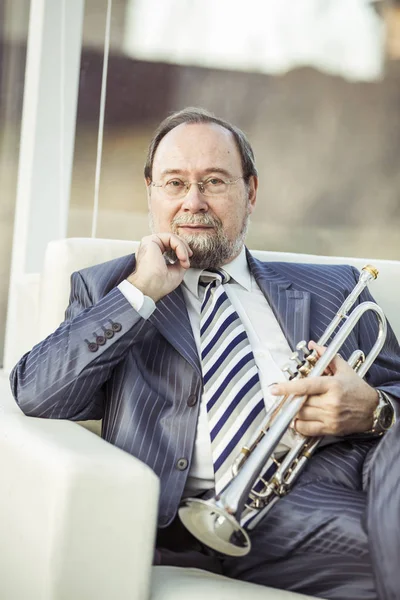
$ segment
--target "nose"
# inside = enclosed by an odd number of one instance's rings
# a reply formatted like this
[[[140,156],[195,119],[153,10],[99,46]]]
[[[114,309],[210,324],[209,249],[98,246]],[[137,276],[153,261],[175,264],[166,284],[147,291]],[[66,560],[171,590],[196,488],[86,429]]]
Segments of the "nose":
[[[182,205],[182,209],[191,213],[206,212],[208,209],[208,204],[204,195],[200,191],[197,184],[192,184],[183,200]]]

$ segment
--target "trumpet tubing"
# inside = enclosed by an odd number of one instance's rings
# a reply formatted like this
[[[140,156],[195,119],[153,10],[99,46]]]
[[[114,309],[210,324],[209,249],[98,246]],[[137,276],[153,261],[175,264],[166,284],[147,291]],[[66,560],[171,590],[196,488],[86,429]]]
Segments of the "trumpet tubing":
[[[245,508],[258,509],[260,515],[252,521],[252,528],[266,514],[278,498],[288,493],[291,487],[317,448],[322,438],[308,438],[297,434],[297,441],[282,460],[275,455],[275,451],[280,441],[306,400],[308,396],[292,396],[278,398],[267,412],[265,421],[259,433],[240,453],[232,465],[232,480],[218,496],[206,501],[198,499],[185,499],[179,510],[179,516],[186,528],[202,542],[220,552],[233,556],[242,556],[250,552],[251,544],[247,530],[241,526],[240,521]],[[325,346],[344,319],[345,321],[327,347],[323,355],[319,358],[315,351],[309,352],[305,340],[297,344],[297,351],[290,357],[297,362],[296,370],[285,369],[290,378],[319,377],[323,375],[362,316],[368,311],[374,312],[378,322],[378,333],[375,343],[366,357],[361,350],[356,350],[347,362],[363,378],[381,350],[385,341],[387,329],[386,319],[381,308],[373,302],[362,302],[348,315],[350,309],[369,282],[377,277],[377,270],[368,265],[361,272],[359,281],[347,298],[317,343]],[[267,482],[263,478],[267,464],[272,462],[277,463],[277,470]],[[259,482],[263,482],[263,488],[257,492],[254,488]]]

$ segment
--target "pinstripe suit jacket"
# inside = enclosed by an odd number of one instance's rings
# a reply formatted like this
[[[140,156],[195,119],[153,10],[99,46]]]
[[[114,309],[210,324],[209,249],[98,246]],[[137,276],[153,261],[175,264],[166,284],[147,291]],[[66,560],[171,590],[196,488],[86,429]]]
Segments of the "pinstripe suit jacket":
[[[161,494],[159,512],[159,526],[165,526],[173,519],[182,495],[191,459],[202,387],[201,368],[182,292],[180,287],[162,299],[149,319],[145,320],[134,310],[116,286],[133,271],[135,264],[134,254],[72,274],[70,302],[65,320],[55,332],[35,347],[18,362],[11,375],[13,393],[22,410],[30,416],[79,420],[103,418],[103,437],[148,464],[161,478]],[[358,279],[358,272],[353,267],[283,263],[262,263],[247,253],[249,267],[272,309],[291,347],[303,339],[318,339]],[[384,348],[368,375],[369,383],[390,393],[400,401],[400,349],[393,333],[391,329]],[[367,351],[375,340],[376,318],[368,313],[348,339],[342,353],[346,358],[357,346]],[[102,345],[90,346],[96,337],[111,329],[112,323],[117,330]],[[369,292],[364,291],[361,300],[371,299]]]

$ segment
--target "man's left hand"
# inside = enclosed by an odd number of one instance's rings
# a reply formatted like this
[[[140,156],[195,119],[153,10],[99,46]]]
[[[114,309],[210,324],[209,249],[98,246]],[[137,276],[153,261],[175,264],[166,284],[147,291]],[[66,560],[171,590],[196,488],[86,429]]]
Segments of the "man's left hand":
[[[373,413],[379,402],[378,392],[360,377],[356,373],[338,354],[328,366],[333,376],[324,376],[313,378],[306,378],[275,384],[271,389],[271,393],[277,396],[294,394],[298,396],[307,395],[307,399],[295,420],[294,426],[296,431],[306,436],[320,436],[329,435],[340,436],[364,432],[372,428],[373,422]],[[316,351],[320,355],[324,354],[325,348],[310,341],[309,348]]]

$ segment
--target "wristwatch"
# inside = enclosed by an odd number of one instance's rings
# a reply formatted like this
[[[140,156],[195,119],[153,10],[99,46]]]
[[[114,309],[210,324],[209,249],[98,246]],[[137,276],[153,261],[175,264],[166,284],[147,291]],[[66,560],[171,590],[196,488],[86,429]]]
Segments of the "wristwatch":
[[[390,429],[393,424],[395,420],[394,409],[391,403],[379,389],[377,389],[379,400],[378,404],[373,414],[373,424],[370,433],[381,434]]]

